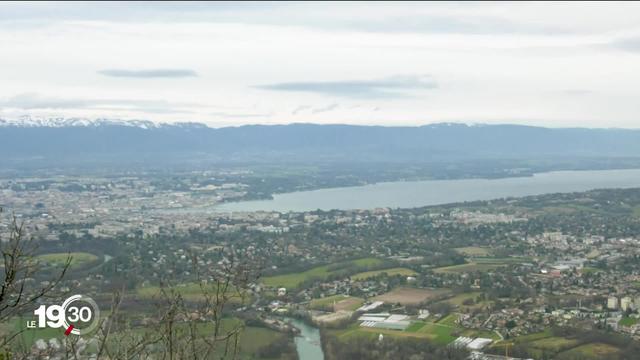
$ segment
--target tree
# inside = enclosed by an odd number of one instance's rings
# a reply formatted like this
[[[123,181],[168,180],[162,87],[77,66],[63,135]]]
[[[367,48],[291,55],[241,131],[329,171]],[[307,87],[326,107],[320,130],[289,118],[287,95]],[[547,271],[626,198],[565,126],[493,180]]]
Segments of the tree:
[[[198,257],[192,253],[192,269],[198,289],[186,299],[180,288],[171,282],[164,283],[157,298],[153,300],[157,316],[142,333],[130,331],[131,325],[126,317],[119,314],[123,291],[115,292],[110,315],[103,322],[97,335],[100,344],[97,359],[153,358],[170,360],[177,359],[234,359],[238,357],[240,335],[244,329],[244,321],[229,319],[229,307],[239,308],[248,304],[250,284],[257,281],[261,265],[253,261],[240,261],[234,256],[228,254],[223,262],[213,269],[199,265]]]
[[[0,252],[3,261],[2,276],[2,285],[0,289],[0,323],[6,323],[11,319],[31,309],[41,298],[55,295],[56,287],[63,278],[71,263],[72,257],[68,256],[59,272],[41,286],[29,285],[34,283],[33,278],[42,275],[42,268],[35,255],[38,246],[32,237],[27,236],[24,222],[19,222],[15,216],[11,216],[8,239],[0,238]],[[6,348],[13,340],[25,330],[12,331],[0,337],[0,349]]]

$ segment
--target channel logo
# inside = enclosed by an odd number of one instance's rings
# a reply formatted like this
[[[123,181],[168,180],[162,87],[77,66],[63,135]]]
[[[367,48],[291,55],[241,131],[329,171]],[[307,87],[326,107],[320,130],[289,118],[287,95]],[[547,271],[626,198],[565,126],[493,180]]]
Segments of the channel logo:
[[[96,329],[99,323],[100,317],[100,311],[95,301],[90,297],[83,295],[73,295],[68,298],[60,305],[42,305],[35,310],[34,313],[38,320],[32,320],[27,322],[27,328],[60,328],[64,329],[64,335],[85,335]]]

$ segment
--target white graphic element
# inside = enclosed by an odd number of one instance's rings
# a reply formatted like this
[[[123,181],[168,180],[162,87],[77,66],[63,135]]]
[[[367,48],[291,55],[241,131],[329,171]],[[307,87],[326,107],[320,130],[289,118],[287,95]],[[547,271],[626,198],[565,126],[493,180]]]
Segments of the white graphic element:
[[[82,322],[86,323],[91,320],[90,325],[81,329],[74,327],[69,333],[79,335],[88,333],[94,330],[98,325],[100,317],[99,308],[92,298],[82,295],[77,294],[68,298],[60,305],[52,305],[50,306],[42,305],[35,310],[34,314],[38,316],[38,327],[43,328],[47,327],[54,328],[61,328],[68,329],[73,323]],[[77,301],[81,301],[86,303],[91,306],[85,306],[79,307],[70,305]],[[67,308],[70,314],[67,318]]]

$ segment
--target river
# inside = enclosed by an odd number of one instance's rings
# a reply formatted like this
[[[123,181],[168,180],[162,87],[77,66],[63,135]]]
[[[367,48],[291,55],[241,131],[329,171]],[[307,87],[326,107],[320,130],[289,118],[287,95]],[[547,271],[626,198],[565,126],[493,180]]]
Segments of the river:
[[[274,194],[273,199],[227,203],[214,207],[215,212],[266,211],[276,211],[280,212],[341,209],[370,209],[379,207],[408,208],[467,201],[488,200],[509,197],[516,197],[554,193],[578,192],[601,188],[621,188],[640,187],[640,169],[621,170],[575,171],[561,171],[541,173],[528,177],[519,177],[495,179],[471,179],[386,182],[362,186],[334,188],[278,194]]]
[[[298,355],[300,360],[324,360],[324,355],[321,346],[320,332],[318,328],[309,325],[298,319],[290,318],[286,321],[291,321],[292,325],[301,330],[300,335],[295,337],[295,343]]]

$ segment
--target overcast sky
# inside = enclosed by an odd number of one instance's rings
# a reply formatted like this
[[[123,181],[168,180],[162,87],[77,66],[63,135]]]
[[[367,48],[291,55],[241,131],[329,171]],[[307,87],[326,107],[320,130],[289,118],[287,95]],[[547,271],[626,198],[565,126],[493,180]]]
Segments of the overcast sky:
[[[640,3],[391,3],[270,3],[266,4],[200,3],[104,3],[94,4],[0,3],[0,117],[13,118],[21,115],[137,119],[146,119],[160,122],[197,121],[213,126],[302,122],[392,125],[418,125],[437,122],[512,123],[559,127],[615,127],[640,128]]]

